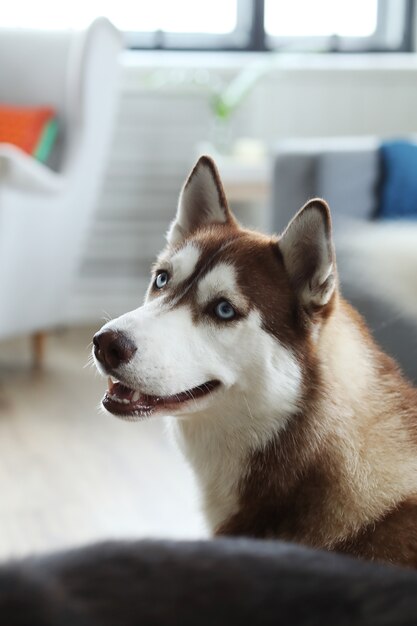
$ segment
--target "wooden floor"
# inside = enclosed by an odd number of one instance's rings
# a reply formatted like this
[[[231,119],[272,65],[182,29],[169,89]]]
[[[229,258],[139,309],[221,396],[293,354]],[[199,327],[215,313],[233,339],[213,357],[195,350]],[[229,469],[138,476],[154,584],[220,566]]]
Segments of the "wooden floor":
[[[92,330],[69,330],[49,338],[46,353],[46,364],[43,372],[35,373],[30,370],[28,340],[0,343],[0,558],[48,550],[108,538],[177,537],[182,539],[206,536],[204,524],[199,511],[197,491],[190,470],[165,431],[163,419],[156,418],[140,423],[127,423],[102,413],[97,408],[106,383],[91,367],[86,367]]]

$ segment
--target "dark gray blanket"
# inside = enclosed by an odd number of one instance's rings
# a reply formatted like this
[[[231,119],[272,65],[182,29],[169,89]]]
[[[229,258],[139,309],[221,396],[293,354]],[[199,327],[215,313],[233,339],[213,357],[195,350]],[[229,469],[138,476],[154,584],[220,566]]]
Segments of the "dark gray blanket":
[[[144,541],[134,542],[113,542],[8,564],[0,568],[0,626],[121,626],[142,625],[215,626],[223,625],[348,626],[417,626],[417,572],[352,560],[345,557],[278,542],[230,539],[196,542]]]

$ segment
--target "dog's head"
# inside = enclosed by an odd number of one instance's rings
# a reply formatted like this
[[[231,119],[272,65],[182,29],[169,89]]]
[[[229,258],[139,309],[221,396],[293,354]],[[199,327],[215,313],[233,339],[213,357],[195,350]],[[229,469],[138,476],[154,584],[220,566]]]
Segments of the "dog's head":
[[[177,214],[168,234],[168,245],[156,261],[144,305],[106,324],[94,337],[94,355],[99,371],[117,381],[109,379],[109,388],[103,400],[104,407],[112,413],[130,419],[145,417],[155,413],[186,415],[217,409],[227,412],[244,402],[252,415],[268,412],[273,407],[285,417],[297,411],[306,373],[306,364],[313,353],[323,322],[328,316],[336,296],[336,272],[328,206],[320,199],[309,201],[294,218],[280,238],[266,236],[240,227],[229,209],[216,166],[209,157],[201,157],[192,171],[181,193]]]

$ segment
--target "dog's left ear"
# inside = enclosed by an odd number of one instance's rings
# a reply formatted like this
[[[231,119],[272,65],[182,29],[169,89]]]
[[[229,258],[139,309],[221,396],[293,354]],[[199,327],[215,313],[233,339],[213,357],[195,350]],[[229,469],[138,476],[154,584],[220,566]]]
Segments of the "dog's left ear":
[[[213,160],[207,156],[201,156],[191,172],[181,192],[176,217],[170,228],[167,237],[169,244],[175,245],[198,228],[214,223],[223,224],[237,224],[228,206],[223,186],[216,166]]]
[[[319,308],[328,304],[336,289],[336,268],[334,247],[332,237],[330,210],[325,201],[320,199],[313,199],[306,204],[296,215],[290,223],[279,241],[279,245],[290,280],[302,303],[308,308]]]

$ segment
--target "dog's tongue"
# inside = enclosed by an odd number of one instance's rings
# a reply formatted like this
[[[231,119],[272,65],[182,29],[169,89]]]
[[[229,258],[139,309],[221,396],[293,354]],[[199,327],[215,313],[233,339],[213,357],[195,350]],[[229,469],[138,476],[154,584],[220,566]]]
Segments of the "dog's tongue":
[[[112,378],[108,378],[108,390],[111,395],[115,395],[120,399],[126,399],[131,400],[133,395],[135,391],[125,386],[119,382],[113,383],[111,379]]]

